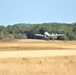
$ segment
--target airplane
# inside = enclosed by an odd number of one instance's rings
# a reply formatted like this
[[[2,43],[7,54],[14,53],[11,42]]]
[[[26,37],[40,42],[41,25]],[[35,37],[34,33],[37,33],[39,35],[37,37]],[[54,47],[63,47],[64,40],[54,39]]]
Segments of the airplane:
[[[51,33],[50,35],[47,31],[45,32],[43,33],[45,34],[33,34],[37,37],[41,37],[44,38],[42,37],[47,38],[56,38],[60,36],[63,36],[63,34],[59,34],[55,33],[57,34]]]

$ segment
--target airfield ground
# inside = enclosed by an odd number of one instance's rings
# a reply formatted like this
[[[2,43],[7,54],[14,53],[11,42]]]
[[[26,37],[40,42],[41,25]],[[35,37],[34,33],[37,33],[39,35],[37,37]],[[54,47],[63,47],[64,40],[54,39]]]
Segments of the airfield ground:
[[[25,57],[19,57],[18,53],[16,57],[13,57],[12,54],[9,53],[7,57],[6,55],[7,53],[13,51],[13,50],[16,51],[24,51],[29,50],[27,51],[34,50],[58,50],[56,51],[61,50],[59,51],[64,50],[68,51],[67,50],[69,51],[70,50],[73,51],[69,53],[71,53],[76,50],[76,41],[53,41],[55,40],[51,41],[37,40],[33,40],[29,39],[30,40],[18,40],[11,42],[0,42],[0,54],[2,51],[2,53],[4,52],[6,53],[2,55],[6,57],[1,57],[1,53],[0,55],[0,75],[76,75],[76,57],[75,53],[76,53],[75,51],[74,55],[68,55],[60,56],[56,55],[58,56],[53,56],[53,54],[48,57],[49,56],[43,57],[41,56],[40,58],[38,54],[38,57],[29,57],[23,56]],[[65,52],[62,52],[62,54],[65,54]],[[12,56],[10,57],[9,57],[10,55]]]
[[[0,75],[76,75],[76,56],[71,56],[67,57],[69,56],[65,56],[63,57],[50,57],[40,58],[42,57],[38,58],[25,58],[27,57],[21,58],[8,58],[2,59],[4,58],[1,59],[0,57]]]
[[[53,49],[58,50],[76,50],[76,41],[53,41],[55,40],[51,41],[41,40],[36,40],[32,39],[34,40],[28,39],[24,39],[22,40],[18,40],[11,42],[6,41],[8,42],[0,42],[0,50],[55,50]]]

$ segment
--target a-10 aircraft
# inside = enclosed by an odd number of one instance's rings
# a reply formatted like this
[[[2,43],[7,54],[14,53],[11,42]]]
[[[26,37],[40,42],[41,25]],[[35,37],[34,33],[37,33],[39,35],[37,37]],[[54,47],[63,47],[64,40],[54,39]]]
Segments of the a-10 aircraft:
[[[37,37],[41,37],[48,38],[56,38],[60,36],[63,36],[63,34],[56,34],[58,33],[54,34],[55,33],[49,34],[48,32],[44,32],[44,34],[33,34]]]

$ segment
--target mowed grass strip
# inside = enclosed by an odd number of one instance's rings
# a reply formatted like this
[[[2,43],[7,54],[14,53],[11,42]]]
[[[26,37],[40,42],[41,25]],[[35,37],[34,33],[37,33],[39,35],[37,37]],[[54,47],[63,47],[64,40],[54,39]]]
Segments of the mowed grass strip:
[[[59,49],[57,50],[61,49],[60,50],[64,49],[69,50],[69,49],[74,50],[76,50],[76,41],[33,41],[27,42],[29,41],[25,42],[27,41],[23,42],[21,41],[17,41],[15,42],[0,42],[0,50],[8,50],[6,49],[11,50],[22,50],[20,49],[25,50],[49,50],[56,49],[54,50]]]

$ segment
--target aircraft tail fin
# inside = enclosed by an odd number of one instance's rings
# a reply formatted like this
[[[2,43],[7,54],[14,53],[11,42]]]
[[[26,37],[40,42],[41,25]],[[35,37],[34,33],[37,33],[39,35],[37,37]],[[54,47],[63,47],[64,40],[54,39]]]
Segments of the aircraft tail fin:
[[[49,36],[51,35],[47,32],[43,33],[48,36]]]

